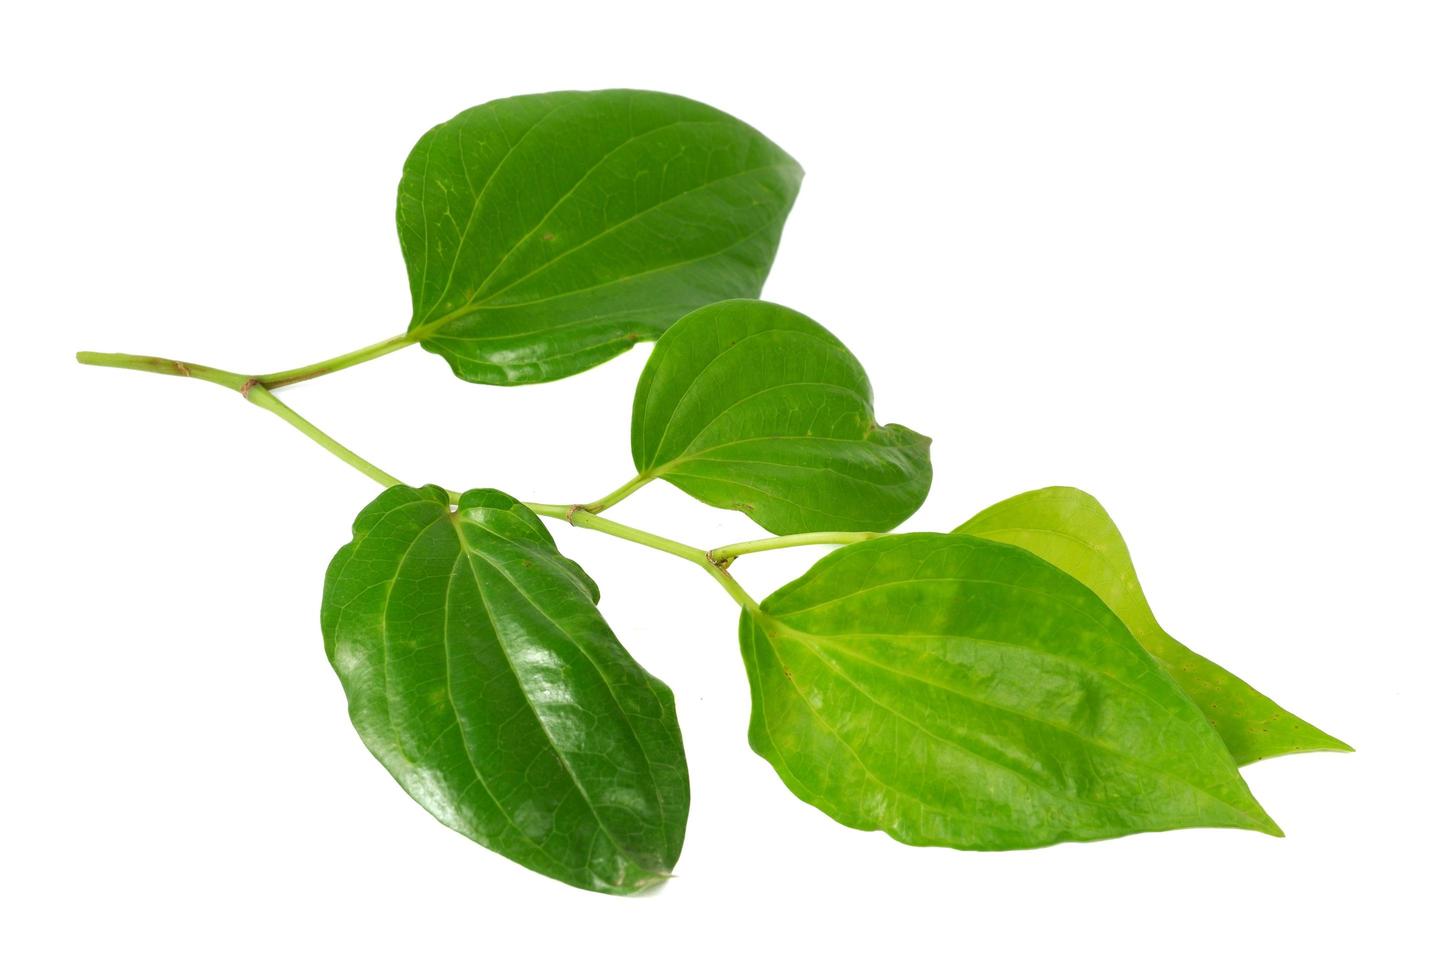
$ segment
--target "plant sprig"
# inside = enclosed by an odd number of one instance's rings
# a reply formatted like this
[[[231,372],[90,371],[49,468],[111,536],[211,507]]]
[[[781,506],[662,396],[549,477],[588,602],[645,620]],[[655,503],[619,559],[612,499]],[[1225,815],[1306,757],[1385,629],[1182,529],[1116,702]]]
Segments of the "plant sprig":
[[[744,123],[699,103],[653,92],[610,91],[523,96],[480,105],[427,132],[409,156],[399,189],[398,227],[414,303],[408,332],[320,362],[270,374],[247,374],[153,356],[80,352],[79,362],[203,380],[236,391],[382,486],[327,569],[321,616],[324,643],[360,737],[405,790],[443,823],[523,865],[574,886],[618,894],[637,892],[670,876],[684,841],[690,785],[672,692],[637,663],[600,615],[596,582],[560,552],[541,518],[569,523],[676,556],[699,566],[740,606],[739,641],[752,692],[751,743],[796,795],[853,828],[883,830],[900,841],[974,849],[1020,848],[1190,826],[1236,827],[1280,835],[1237,769],[1270,755],[1349,748],[1176,641],[1155,622],[1118,529],[1093,497],[1068,487],[1038,489],[991,506],[948,534],[894,532],[925,501],[933,475],[928,437],[875,417],[871,384],[853,353],[825,328],[792,309],[757,300],[803,172],[783,150]],[[632,479],[586,504],[523,503],[498,490],[409,486],[298,415],[274,391],[417,345],[443,356],[462,380],[518,385],[567,377],[651,339],[656,344],[635,391],[631,425]],[[607,518],[603,513],[658,479],[709,505],[739,510],[772,535],[703,549]],[[796,580],[757,602],[729,571],[738,557],[805,545],[839,546]]]

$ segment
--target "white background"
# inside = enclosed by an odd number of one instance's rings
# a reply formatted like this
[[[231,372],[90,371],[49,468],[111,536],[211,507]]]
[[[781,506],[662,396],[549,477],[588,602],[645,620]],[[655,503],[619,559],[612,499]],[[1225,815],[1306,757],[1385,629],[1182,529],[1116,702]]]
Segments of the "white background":
[[[809,975],[1424,976],[1425,390],[1429,205],[1425,7],[1411,3],[863,4],[601,3],[577,5],[32,4],[8,6],[0,30],[3,118],[4,669],[0,974],[17,977]],[[1197,830],[999,855],[912,848],[843,828],[791,796],[745,742],[748,699],[729,600],[691,566],[599,535],[557,526],[559,543],[604,584],[603,610],[635,655],[676,690],[695,793],[680,876],[656,895],[629,901],[580,892],[531,874],[441,827],[401,793],[352,733],[316,625],[323,568],[376,488],[281,424],[215,386],[75,366],[78,347],[162,354],[249,372],[297,366],[401,331],[409,302],[392,219],[399,167],[421,132],[471,104],[523,92],[616,86],[668,89],[712,103],[760,127],[809,172],[765,295],[820,319],[858,353],[876,385],[880,416],[934,435],[935,489],[911,527],[943,530],[1012,493],[1059,482],[1092,491],[1121,524],[1159,617],[1173,633],[1360,750],[1268,760],[1246,779],[1289,836]],[[589,499],[627,478],[627,407],[648,347],[569,381],[511,390],[460,384],[440,359],[415,349],[290,391],[295,407],[381,465],[413,482],[500,487],[531,500]],[[753,525],[657,485],[613,515],[706,546],[759,534]],[[757,595],[798,574],[816,555],[792,551],[737,566]]]

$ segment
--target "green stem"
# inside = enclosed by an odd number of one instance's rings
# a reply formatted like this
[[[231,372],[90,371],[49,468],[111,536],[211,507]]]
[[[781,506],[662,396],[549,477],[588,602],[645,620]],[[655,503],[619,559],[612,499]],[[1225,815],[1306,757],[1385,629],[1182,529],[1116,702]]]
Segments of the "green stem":
[[[724,567],[708,563],[705,567],[727,593],[744,609],[755,615],[760,615],[761,611],[759,603],[743,589]]]
[[[537,503],[522,501],[523,505],[538,515],[563,520],[567,520],[576,507],[571,505],[561,505]]]
[[[573,508],[561,516],[574,526],[595,530],[677,556],[700,565],[709,565],[704,550],[598,516],[580,508]],[[548,510],[546,516],[551,516]]]
[[[590,503],[581,506],[583,511],[593,514],[598,513],[610,507],[629,496],[652,480],[654,476],[639,474],[629,481],[610,493]]]
[[[386,488],[403,482],[341,444],[304,418],[261,384],[254,384],[247,389],[246,396],[250,402],[271,412],[284,420],[338,458]]]
[[[411,334],[404,333],[354,351],[301,367],[258,376],[258,381],[266,388],[271,389],[321,376],[372,360],[415,343],[419,338]]]
[[[124,368],[166,374],[199,378],[239,390],[243,384],[254,380],[265,388],[272,389],[318,377],[369,361],[409,346],[421,339],[417,334],[403,333],[350,352],[297,368],[260,375],[243,375],[190,363],[143,355],[111,354],[86,351],[77,353],[77,359],[83,364]]]
[[[731,544],[713,549],[709,553],[711,560],[726,565],[741,555],[792,547],[823,544],[842,545],[857,543],[882,536],[882,532],[811,532],[759,539]]]
[[[190,363],[143,355],[80,352],[76,357],[82,364],[113,367],[204,380],[238,392],[255,405],[278,416],[336,457],[385,487],[400,484],[400,480],[341,444],[304,418],[269,390],[263,376],[255,377]],[[573,525],[601,532],[680,557],[701,567],[742,607],[756,613],[760,605],[730,575],[713,553],[598,516],[593,509],[609,506],[649,482],[650,477],[638,477],[591,505],[561,505],[526,503],[527,507],[539,515],[566,520]],[[302,379],[294,377],[279,384]],[[374,353],[363,359],[381,355]]]
[[[78,352],[77,359],[81,364],[129,369],[207,381],[238,392],[249,401],[281,418],[338,458],[385,487],[402,482],[344,446],[304,418],[268,390],[257,378],[192,363],[143,355]]]
[[[597,531],[677,556],[698,565],[714,578],[720,585],[740,606],[756,613],[760,605],[724,569],[713,560],[710,554],[692,546],[598,516],[582,506],[573,506],[532,503],[524,503],[533,512],[546,517],[563,519],[575,526]]]
[[[180,377],[188,377],[211,382],[236,391],[242,391],[244,386],[252,379],[248,376],[192,363],[151,356],[115,353],[111,354],[88,351],[77,352],[76,358],[80,364],[135,370]]]
[[[452,311],[439,318],[411,328],[403,333],[350,352],[297,368],[256,376],[259,382],[270,389],[307,380],[328,374],[378,358],[426,339],[448,323],[470,312],[470,308],[464,307]]]

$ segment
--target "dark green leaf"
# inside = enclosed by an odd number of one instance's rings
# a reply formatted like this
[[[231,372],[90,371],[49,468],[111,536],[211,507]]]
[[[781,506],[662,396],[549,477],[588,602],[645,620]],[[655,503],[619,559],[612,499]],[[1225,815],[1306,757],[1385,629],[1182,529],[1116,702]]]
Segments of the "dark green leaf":
[[[453,510],[443,489],[396,487],[383,492],[355,521],[353,541],[338,552],[328,571],[321,613],[327,653],[347,692],[351,719],[366,744],[409,794],[446,825],[536,871],[580,887],[615,893],[634,892],[669,875],[681,850],[688,808],[688,776],[671,693],[630,658],[596,609],[594,586],[576,564],[561,556],[538,518],[515,500],[494,490],[469,491]]]
[[[1011,849],[1185,827],[1235,827],[1280,833],[1248,791],[1222,741],[1195,706],[1089,588],[1022,549],[966,535],[906,534],[851,545],[831,555],[741,618],[741,644],[753,691],[750,740],[796,794],[852,828],[882,830],[903,842],[975,849]]]
[[[831,333],[807,317],[783,306],[751,300],[732,300],[703,308],[682,318],[658,342],[639,382],[632,415],[632,456],[642,476],[664,478],[707,504],[744,511],[758,524],[778,534],[825,530],[889,530],[911,515],[925,499],[932,477],[928,438],[900,425],[879,426],[874,417],[871,386],[859,362]]]
[[[1289,712],[1223,668],[1191,651],[1164,631],[1153,616],[1135,572],[1125,542],[1109,515],[1092,496],[1070,487],[1051,487],[1018,495],[987,508],[956,530],[1021,547],[1056,565],[1091,589],[1115,612],[1143,647],[1154,656],[1200,707],[1241,765],[1282,754],[1322,750],[1349,750],[1349,746]]]
[[[688,99],[652,92],[614,90],[530,95],[494,101],[468,110],[423,135],[407,160],[399,190],[398,225],[415,308],[409,330],[467,381],[504,385],[549,381],[588,369],[661,332],[684,313],[715,300],[759,295],[803,174],[797,163],[763,135],[729,115]]]

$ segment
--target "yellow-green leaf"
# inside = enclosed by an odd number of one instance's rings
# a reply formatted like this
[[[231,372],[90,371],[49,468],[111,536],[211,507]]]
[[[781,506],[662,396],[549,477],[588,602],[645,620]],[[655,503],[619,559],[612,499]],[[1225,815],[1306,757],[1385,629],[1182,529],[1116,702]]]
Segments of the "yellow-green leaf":
[[[1247,788],[1224,744],[1201,712],[1092,591],[1064,572],[1020,548],[964,534],[899,534],[849,546],[831,554],[741,618],[741,645],[754,696],[749,739],[796,795],[853,828],[883,830],[900,841],[972,849],[1012,849],[1186,827],[1236,827],[1280,834]]]
[[[1349,746],[1286,710],[1230,672],[1194,652],[1169,635],[1156,620],[1142,590],[1124,540],[1104,508],[1092,496],[1070,487],[1052,487],[1020,494],[985,509],[956,530],[1022,547],[1059,567],[1095,592],[1119,617],[1144,648],[1158,659],[1214,725],[1240,765],[1288,753],[1328,750],[1349,751]]]

